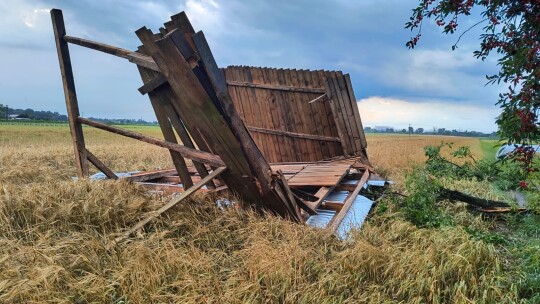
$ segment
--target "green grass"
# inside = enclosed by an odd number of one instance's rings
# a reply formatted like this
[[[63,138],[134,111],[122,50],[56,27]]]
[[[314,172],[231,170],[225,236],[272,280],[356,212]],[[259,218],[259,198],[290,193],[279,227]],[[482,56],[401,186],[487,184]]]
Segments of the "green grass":
[[[484,155],[484,159],[491,159],[491,160],[495,159],[495,156],[499,148],[500,144],[498,140],[488,139],[480,139],[480,146]]]

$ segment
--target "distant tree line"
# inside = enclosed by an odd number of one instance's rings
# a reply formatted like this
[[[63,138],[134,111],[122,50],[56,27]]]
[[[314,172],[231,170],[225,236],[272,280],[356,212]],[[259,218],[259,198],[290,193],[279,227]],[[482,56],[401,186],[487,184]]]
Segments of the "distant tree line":
[[[31,120],[36,121],[46,121],[65,122],[69,121],[67,115],[56,112],[34,110],[29,108],[27,109],[20,109],[8,108],[7,105],[0,104],[0,120],[7,119],[9,115],[18,115],[17,117]],[[154,121],[150,122],[140,119],[127,119],[121,118],[107,119],[90,117],[92,120],[109,124],[128,124],[149,125],[153,125],[158,123]]]
[[[496,132],[489,133],[485,133],[476,131],[463,131],[454,129],[450,130],[445,128],[434,128],[431,130],[425,130],[424,128],[420,128],[414,129],[412,126],[407,129],[396,129],[392,127],[377,127],[373,128],[369,127],[365,127],[364,130],[367,133],[383,133],[406,134],[412,134],[435,135],[447,135],[452,136],[475,137],[498,137]]]

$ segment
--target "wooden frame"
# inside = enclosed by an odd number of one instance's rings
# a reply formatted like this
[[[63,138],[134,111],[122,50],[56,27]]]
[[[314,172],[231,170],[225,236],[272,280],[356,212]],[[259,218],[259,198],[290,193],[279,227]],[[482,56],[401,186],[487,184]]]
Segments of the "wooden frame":
[[[185,13],[174,15],[156,34],[144,27],[135,32],[142,44],[136,52],[105,44],[67,35],[61,11],[54,8],[51,13],[78,173],[80,178],[88,176],[88,162],[92,163],[110,179],[120,178],[85,147],[82,124],[169,149],[174,169],[142,173],[123,178],[157,191],[170,192],[183,192],[180,196],[127,231],[118,241],[128,237],[147,223],[201,188],[216,191],[227,189],[237,194],[250,207],[267,210],[296,222],[303,222],[310,216],[317,215],[327,195],[335,189],[349,189],[353,191],[342,206],[331,205],[340,210],[330,225],[331,230],[336,230],[354,199],[367,181],[371,169],[366,152],[367,145],[349,75],[331,71],[315,71],[232,66],[224,69],[219,68],[203,33],[195,32]],[[148,96],[163,134],[164,140],[154,138],[80,117],[68,47],[69,43],[106,53],[128,60],[137,65],[142,82],[139,92]],[[340,183],[347,177],[353,178],[352,170],[363,170],[363,176],[354,187]],[[186,159],[193,161],[193,166],[188,166]]]

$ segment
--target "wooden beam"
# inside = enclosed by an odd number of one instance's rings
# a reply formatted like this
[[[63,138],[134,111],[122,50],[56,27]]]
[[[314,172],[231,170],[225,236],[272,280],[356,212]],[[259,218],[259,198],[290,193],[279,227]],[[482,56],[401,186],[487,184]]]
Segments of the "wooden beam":
[[[126,59],[133,63],[153,70],[158,72],[160,71],[153,59],[149,56],[143,55],[132,51],[109,45],[89,40],[76,37],[68,36],[64,36],[63,41],[78,45],[84,47],[92,49],[109,54]]]
[[[349,193],[349,194],[344,202],[342,207],[340,211],[336,213],[336,214],[329,223],[327,227],[334,234],[350,209],[354,201],[362,188],[369,178],[369,170],[365,170],[363,175],[353,191]]]
[[[336,94],[333,81],[331,76],[327,76],[325,80],[326,95],[329,97],[329,103],[331,110],[333,119],[334,119],[337,131],[339,136],[342,149],[345,156],[352,154],[352,152],[348,142],[349,138],[346,132],[346,129],[343,123],[343,120],[338,111],[339,109],[339,103],[337,100],[338,98]]]
[[[320,136],[319,135],[307,134],[291,132],[279,130],[275,130],[251,126],[247,126],[248,130],[253,132],[269,134],[286,136],[288,137],[308,139],[322,141],[336,142],[340,142],[340,139],[336,137]]]
[[[271,176],[268,174],[271,170],[266,160],[257,146],[243,122],[230,96],[225,78],[223,73],[219,68],[211,51],[203,32],[198,32],[192,36],[193,43],[200,57],[200,61],[210,83],[211,88],[215,93],[218,105],[215,106],[221,111],[238,142],[250,166],[252,166],[251,171],[259,181],[259,186],[266,192],[270,191]],[[185,28],[188,30],[192,27],[184,14],[179,14],[178,19],[188,24],[181,25],[181,28]]]
[[[160,87],[164,84],[168,82],[162,74],[159,74],[139,88],[138,91],[143,95],[147,94],[147,93],[151,92]]]
[[[134,132],[114,127],[101,123],[92,121],[82,117],[78,117],[78,122],[100,129],[127,137],[135,139],[175,151],[179,152],[183,157],[211,165],[211,166],[220,167],[224,165],[224,164],[220,157],[216,155],[186,147],[181,145],[168,142]]]
[[[92,49],[126,59],[133,63],[159,72],[159,69],[151,57],[144,55],[125,49],[101,43],[89,40],[71,36],[64,36],[64,41],[84,47]]]
[[[164,106],[168,101],[165,96],[156,92],[151,92],[149,95],[150,100],[165,141],[176,144],[178,144],[178,142],[166,112]],[[176,169],[184,187],[187,188],[194,186],[187,168],[186,162],[177,151],[169,150],[172,161]],[[157,77],[162,76],[162,74],[143,67],[138,66],[139,73],[143,82],[144,83],[148,83]],[[144,53],[144,48],[143,47],[139,48],[140,53]]]
[[[57,51],[62,78],[63,85],[68,118],[74,151],[78,177],[87,177],[89,173],[84,137],[81,124],[76,120],[79,115],[79,111],[76,91],[75,86],[68,45],[64,40],[66,33],[62,11],[57,9],[52,9],[50,12],[53,26]]]
[[[326,201],[321,205],[321,209],[322,208],[333,210],[337,212],[341,211],[341,210],[343,207],[343,202],[330,201]]]
[[[190,118],[190,114],[181,112],[176,101],[177,97],[172,90],[165,78],[163,78],[165,82],[152,90],[152,94],[149,94],[150,99],[157,99],[162,108],[165,110],[166,114],[179,137],[183,145],[189,148],[196,148],[184,123]],[[137,34],[143,43],[145,43],[151,47],[155,46],[154,41],[157,35],[153,35],[151,31],[142,29],[138,30]],[[198,145],[199,150],[210,152],[202,136],[196,128],[192,128],[192,132],[191,134]],[[204,164],[195,161],[194,166],[202,177],[208,176],[208,172]],[[157,86],[163,76],[163,74],[156,75],[155,84]],[[143,46],[139,47],[139,49],[142,53],[149,54],[148,50]],[[207,186],[214,187],[214,185],[211,180]],[[147,89],[151,89],[149,86]]]
[[[94,155],[87,149],[85,148],[86,155],[88,160],[97,168],[109,178],[112,179],[117,180],[118,176],[103,163]]]
[[[314,215],[318,214],[316,210],[313,209],[309,206],[301,199],[296,197],[288,185],[284,175],[282,171],[278,169],[277,173],[288,197],[290,201],[298,203],[299,207],[300,207],[310,215]]]
[[[189,148],[195,149],[195,146],[184,124],[181,120],[179,115],[176,112],[170,103],[170,102],[164,104],[164,108],[171,122],[183,145]],[[194,166],[201,177],[204,177],[208,175],[207,167],[201,162],[193,161]],[[213,181],[210,181],[207,186],[211,188],[215,188]],[[167,97],[165,93],[165,97]],[[159,93],[162,94],[162,92]]]
[[[180,202],[187,198],[191,195],[196,191],[202,187],[209,181],[218,176],[226,170],[226,167],[219,167],[199,182],[190,188],[177,197],[173,199],[168,203],[156,211],[152,212],[149,216],[139,222],[121,236],[115,239],[115,243],[118,243],[130,236],[138,230],[142,228],[151,221],[159,216]]]
[[[315,196],[319,199],[313,202],[307,202],[308,205],[313,209],[317,209],[321,204],[327,196],[333,189],[333,187],[326,187],[322,186],[315,194]]]
[[[345,84],[349,95],[349,99],[351,103],[352,107],[353,114],[356,122],[356,126],[354,127],[358,128],[361,143],[361,147],[364,151],[367,147],[367,142],[365,134],[363,130],[363,126],[361,120],[357,101],[354,92],[349,74],[346,74],[342,77],[344,77]],[[366,156],[367,158],[367,153]]]
[[[130,176],[125,177],[121,178],[132,182],[142,182],[151,180],[177,174],[177,170],[175,169],[167,169],[163,170],[158,170],[135,173]]]
[[[281,86],[265,84],[259,84],[246,82],[232,81],[227,81],[227,85],[231,86],[235,86],[255,88],[284,91],[296,92],[313,93],[319,93],[323,94],[327,92],[324,88],[307,88],[299,87],[285,86]]]
[[[354,191],[356,188],[356,184],[341,184],[337,186],[336,186],[335,190],[340,191]]]

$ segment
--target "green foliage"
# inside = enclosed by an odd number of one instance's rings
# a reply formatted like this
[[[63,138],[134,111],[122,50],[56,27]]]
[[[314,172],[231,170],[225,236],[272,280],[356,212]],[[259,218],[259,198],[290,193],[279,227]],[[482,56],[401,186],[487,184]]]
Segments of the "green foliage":
[[[505,236],[499,233],[487,230],[483,230],[472,227],[465,227],[465,229],[473,239],[479,240],[489,244],[501,245],[509,243],[508,242]]]
[[[540,139],[540,133],[538,115],[540,104],[540,31],[537,24],[540,19],[540,2],[533,0],[510,1],[506,0],[491,1],[479,0],[450,0],[432,1],[420,0],[418,5],[413,11],[410,21],[406,23],[406,28],[413,30],[417,29],[418,33],[406,45],[410,48],[414,48],[420,39],[423,20],[433,19],[435,24],[440,27],[445,34],[454,34],[458,28],[458,18],[471,15],[475,8],[480,12],[481,19],[471,27],[483,24],[483,32],[480,36],[480,42],[479,49],[473,53],[477,59],[485,60],[490,54],[497,53],[499,72],[494,75],[487,76],[488,83],[492,84],[507,83],[508,91],[500,94],[498,103],[502,109],[502,113],[497,120],[502,138],[511,142],[528,144],[536,142]],[[468,27],[462,35],[472,28]],[[457,42],[451,48],[457,48]]]
[[[437,146],[425,146],[425,155],[429,158],[426,162],[426,171],[437,177],[443,177],[461,179],[466,179],[475,178],[478,180],[486,180],[492,183],[497,188],[505,191],[517,188],[520,181],[524,179],[524,175],[521,169],[514,162],[508,161],[498,161],[489,159],[485,159],[477,161],[472,154],[469,147],[463,146],[451,151],[450,155],[457,159],[461,159],[463,163],[459,165],[441,155],[441,150],[446,147],[452,149],[453,145],[450,143],[442,143]]]
[[[517,285],[518,292],[522,298],[528,299],[530,303],[540,303],[540,216],[532,214],[525,215],[523,216],[518,214],[509,216],[506,218],[511,234],[511,241],[507,247],[508,252],[512,255],[512,261],[514,265],[511,276]]]
[[[448,216],[445,215],[436,205],[439,193],[440,187],[434,179],[430,177],[426,170],[420,167],[416,167],[411,172],[406,175],[406,186],[408,195],[404,202],[403,210],[405,214],[406,219],[419,227],[431,228],[440,226],[451,222]]]

